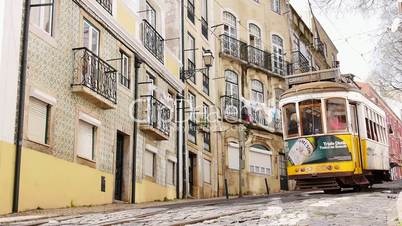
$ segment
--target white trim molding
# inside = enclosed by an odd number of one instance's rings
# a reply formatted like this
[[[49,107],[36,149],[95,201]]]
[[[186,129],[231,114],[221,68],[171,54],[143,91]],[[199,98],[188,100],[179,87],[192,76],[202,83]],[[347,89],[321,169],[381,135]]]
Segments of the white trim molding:
[[[30,96],[42,101],[46,103],[51,105],[55,105],[57,102],[56,98],[45,93],[37,89],[33,88],[32,90],[31,88]]]
[[[79,112],[79,119],[88,123],[94,126],[99,127],[101,126],[101,122],[95,118],[83,112]]]

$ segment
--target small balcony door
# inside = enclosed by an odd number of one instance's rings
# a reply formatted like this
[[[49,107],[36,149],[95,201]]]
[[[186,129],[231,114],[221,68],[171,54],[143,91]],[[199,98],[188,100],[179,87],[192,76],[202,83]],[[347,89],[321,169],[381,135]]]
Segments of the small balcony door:
[[[83,70],[83,81],[89,88],[97,89],[100,81],[98,55],[99,57],[99,30],[93,26],[90,22],[84,20],[84,28],[83,41],[84,47],[85,47],[92,53],[90,53],[84,57]]]

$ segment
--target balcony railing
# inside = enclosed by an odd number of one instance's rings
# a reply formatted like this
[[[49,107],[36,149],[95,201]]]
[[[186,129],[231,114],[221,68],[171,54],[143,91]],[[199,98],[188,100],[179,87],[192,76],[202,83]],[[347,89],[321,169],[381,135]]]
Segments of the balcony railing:
[[[207,40],[208,38],[208,23],[202,16],[201,21],[201,30],[203,35]]]
[[[197,129],[197,125],[195,121],[189,120],[188,123],[189,125],[188,138],[192,143],[196,143]]]
[[[117,103],[117,70],[110,65],[88,49],[84,47],[80,48],[74,48],[75,68],[74,83],[72,84],[73,88],[75,87],[82,86],[88,88],[98,95],[115,104]]]
[[[151,95],[147,95],[149,96],[142,96],[142,98],[145,98],[146,102],[147,113],[146,118],[146,125],[150,126],[154,129],[158,130],[160,132],[164,135],[168,137],[170,133],[170,110],[168,107]]]
[[[248,64],[253,65],[258,67],[283,76],[293,74],[293,69],[289,62],[285,61],[284,56],[282,55],[273,54],[268,52],[246,44],[246,43],[229,36],[225,34],[220,35],[221,47],[221,53],[240,60]]]
[[[221,98],[222,112],[223,116],[227,119],[232,119],[236,120],[240,119],[241,105],[241,104],[240,100],[236,97],[226,96],[222,96]]]
[[[148,21],[144,19],[143,22],[143,43],[145,47],[149,51],[163,64],[164,62],[164,39]]]
[[[265,69],[271,71],[272,71],[271,56],[271,54],[267,52],[257,48],[249,45],[248,48],[248,61],[249,63]]]
[[[196,77],[196,70],[195,72],[196,67],[194,63],[189,59],[187,59],[187,71],[191,76],[190,75],[189,80],[193,82],[195,85],[196,81],[195,79]]]
[[[324,57],[326,57],[325,54],[325,44],[319,39],[321,38],[315,38],[315,42],[316,46],[315,47],[318,52]]]
[[[292,70],[295,73],[305,73],[313,70],[313,69],[310,65],[310,63],[306,57],[299,51],[296,51],[292,52],[292,62],[291,67],[293,67]]]
[[[241,41],[227,35],[223,34],[222,36],[221,34],[221,52],[225,54],[229,55],[233,57],[238,58],[244,61],[246,61],[248,60],[247,55],[247,44]]]
[[[187,2],[187,15],[191,22],[194,23],[195,21],[195,8],[193,2],[192,2],[189,0]]]
[[[96,0],[108,13],[112,15],[113,11],[113,3],[112,5],[113,0]]]

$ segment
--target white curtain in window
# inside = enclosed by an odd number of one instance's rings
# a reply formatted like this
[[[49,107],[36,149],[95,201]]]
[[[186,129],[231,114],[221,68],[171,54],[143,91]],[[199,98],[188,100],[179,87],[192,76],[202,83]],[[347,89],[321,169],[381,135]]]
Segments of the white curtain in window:
[[[94,126],[88,123],[83,121],[79,121],[79,130],[78,147],[77,154],[81,157],[91,160],[95,159],[94,158],[93,154],[94,150]]]
[[[44,144],[46,143],[47,126],[47,122],[48,118],[47,113],[48,104],[39,100],[35,98],[31,97],[30,100],[29,106],[28,127],[28,138],[32,141],[33,141]]]

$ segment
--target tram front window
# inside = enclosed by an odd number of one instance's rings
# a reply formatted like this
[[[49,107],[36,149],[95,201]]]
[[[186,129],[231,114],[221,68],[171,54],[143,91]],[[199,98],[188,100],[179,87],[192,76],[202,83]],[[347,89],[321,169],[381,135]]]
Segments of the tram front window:
[[[297,117],[296,108],[295,104],[288,104],[283,107],[285,118],[284,116],[285,122],[285,129],[287,137],[293,137],[298,136],[298,128]]]
[[[337,98],[333,98],[326,100],[326,104],[327,124],[327,128],[329,133],[334,132],[340,132],[347,131],[347,127],[346,106],[346,101],[345,99]]]
[[[314,100],[309,100],[303,101],[299,103],[300,116],[301,120],[301,127],[302,135],[305,136],[309,135],[322,134],[322,130],[321,107],[321,100],[316,100],[312,99]]]

